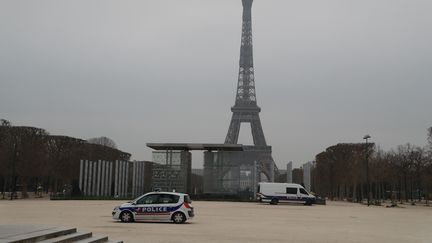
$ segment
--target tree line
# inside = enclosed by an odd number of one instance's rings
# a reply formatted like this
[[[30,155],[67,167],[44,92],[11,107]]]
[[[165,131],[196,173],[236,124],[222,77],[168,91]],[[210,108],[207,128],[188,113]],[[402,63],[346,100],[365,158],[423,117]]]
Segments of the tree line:
[[[40,128],[21,126],[13,126],[8,120],[0,120],[0,189],[4,199],[6,192],[10,192],[11,200],[16,191],[21,191],[23,197],[27,197],[29,191],[34,191],[38,185],[43,187],[46,192],[57,192],[63,190],[64,185],[70,186],[75,190],[79,190],[78,184],[80,160],[84,159],[91,160],[129,160],[131,155],[115,148],[115,143],[104,137],[100,139],[93,139],[89,142],[81,139],[65,136],[59,136],[51,135],[45,130]],[[102,141],[107,144],[98,144],[98,141]]]
[[[425,200],[428,204],[432,190],[432,127],[428,129],[428,142],[426,146],[422,147],[409,144],[401,145],[396,148],[386,152],[372,143],[338,144],[330,147],[320,154],[316,155],[314,167],[312,171],[312,190],[321,195],[331,199],[346,200],[358,202],[368,198],[377,203],[383,200],[390,199],[394,202],[410,201],[414,203],[417,200]]]

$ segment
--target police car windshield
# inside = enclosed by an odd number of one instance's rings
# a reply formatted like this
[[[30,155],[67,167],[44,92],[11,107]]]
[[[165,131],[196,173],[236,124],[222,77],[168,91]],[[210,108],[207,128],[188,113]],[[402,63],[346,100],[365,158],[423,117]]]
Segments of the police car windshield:
[[[130,201],[131,202],[135,202],[139,200],[142,196],[142,195]]]
[[[144,197],[144,195],[142,195],[136,198],[129,202],[134,202],[135,203]],[[151,193],[150,195],[152,195]],[[147,196],[148,196],[148,195],[147,194]]]

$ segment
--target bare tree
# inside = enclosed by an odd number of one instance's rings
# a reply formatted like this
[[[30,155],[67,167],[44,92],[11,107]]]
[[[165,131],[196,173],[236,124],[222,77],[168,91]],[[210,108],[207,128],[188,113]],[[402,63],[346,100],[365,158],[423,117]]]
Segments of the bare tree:
[[[50,165],[49,164],[50,186],[52,191],[57,192],[61,189],[58,185],[63,185],[65,184],[70,185],[78,173],[79,169],[79,162],[83,155],[82,152],[82,146],[86,144],[85,140],[64,136],[50,136],[48,144],[48,150]]]
[[[91,138],[87,140],[88,143],[101,145],[116,149],[117,149],[117,146],[115,142],[111,139],[107,137],[103,136],[101,137]]]
[[[415,190],[415,195],[420,202],[422,195],[422,190],[420,189],[423,189],[427,191],[427,180],[426,182],[427,174],[426,166],[427,164],[427,159],[426,152],[423,148],[419,147],[415,147],[411,153],[410,156],[411,163],[413,164],[413,177],[411,185],[412,185],[411,196],[411,200],[413,200],[414,188]]]
[[[37,185],[43,185],[46,189],[56,192],[60,190],[58,185],[76,185],[77,191],[79,191],[78,179],[80,168],[80,160],[87,159],[92,161],[105,160],[111,161],[120,160],[129,160],[131,155],[116,149],[115,142],[106,137],[90,139],[91,144],[84,140],[65,136],[51,136],[43,129],[32,127],[16,126],[12,126],[9,121],[0,119],[0,186],[2,184],[3,198],[7,189],[12,200],[17,195],[16,191],[21,190],[23,198],[27,196],[27,192],[30,187],[37,188]]]
[[[424,148],[408,144],[398,146],[396,149],[386,152],[372,144],[338,144],[330,147],[320,154],[316,155],[316,161],[314,170],[315,188],[317,193],[332,199],[337,198],[341,199],[350,198],[354,201],[359,198],[364,198],[365,194],[365,189],[370,192],[371,199],[377,203],[384,199],[392,199],[392,204],[396,204],[396,200],[409,202],[413,203],[417,200],[426,199],[427,204],[431,194],[429,192],[432,187],[432,127],[428,129],[428,146]],[[366,179],[366,161],[369,161],[368,165],[369,179],[367,183]]]
[[[358,198],[363,198],[364,194],[365,180],[365,157],[366,153],[369,154],[373,151],[374,144],[372,143],[366,145],[362,143],[358,144],[352,144],[342,143],[330,147],[316,156],[315,176],[317,188],[316,189],[319,194],[324,195],[332,199],[335,197],[342,199],[349,198],[353,201],[357,201]],[[359,197],[358,195],[357,186],[360,186],[361,192]]]
[[[44,173],[46,166],[48,162],[47,157],[46,145],[48,137],[48,133],[43,129],[32,127],[13,127],[13,130],[17,130],[17,145],[19,153],[17,157],[16,165],[17,170],[17,174],[21,187],[22,197],[28,197],[27,192],[28,186],[35,187],[36,185],[32,183],[32,178],[36,177]]]

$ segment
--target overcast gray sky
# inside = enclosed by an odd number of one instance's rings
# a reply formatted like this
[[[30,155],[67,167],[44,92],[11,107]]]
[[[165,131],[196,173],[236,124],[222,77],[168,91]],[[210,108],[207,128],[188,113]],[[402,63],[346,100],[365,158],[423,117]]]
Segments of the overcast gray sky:
[[[240,0],[198,0],[46,1],[1,0],[0,5],[0,118],[8,119],[16,125],[26,125],[44,128],[52,134],[67,135],[86,139],[98,136],[107,136],[115,140],[120,149],[132,153],[135,160],[151,160],[151,150],[146,148],[145,142],[200,142],[223,143],[231,117],[230,108],[234,103],[240,44],[242,7]],[[432,126],[432,45],[432,0],[254,0],[253,11],[254,53],[257,99],[262,110],[261,118],[267,142],[273,146],[273,156],[279,167],[285,167],[286,162],[293,160],[296,166],[313,159],[315,155],[331,145],[341,142],[363,142],[362,137],[369,133],[373,141],[388,149],[407,142],[424,146],[427,127]],[[241,130],[240,143],[251,144],[251,131]],[[202,167],[202,153],[194,153],[194,167]]]

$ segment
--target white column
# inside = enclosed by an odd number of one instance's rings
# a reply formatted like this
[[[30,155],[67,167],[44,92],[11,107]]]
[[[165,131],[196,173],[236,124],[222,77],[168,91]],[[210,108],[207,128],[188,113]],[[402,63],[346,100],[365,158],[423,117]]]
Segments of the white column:
[[[287,183],[292,183],[292,164],[293,164],[291,160],[288,164],[287,162]]]

